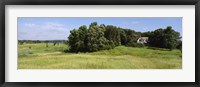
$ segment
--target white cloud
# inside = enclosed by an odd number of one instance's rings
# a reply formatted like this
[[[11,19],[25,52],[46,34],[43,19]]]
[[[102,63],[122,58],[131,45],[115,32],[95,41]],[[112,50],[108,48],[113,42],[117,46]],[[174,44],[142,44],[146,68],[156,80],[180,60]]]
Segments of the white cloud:
[[[35,27],[37,25],[33,23],[25,23],[24,26],[29,27]]]
[[[63,24],[54,22],[46,22],[43,24],[50,26],[55,26],[60,27],[65,26]]]
[[[135,21],[131,22],[131,24],[139,24],[139,22],[138,21]]]
[[[52,22],[45,22],[43,23],[38,24],[30,23],[25,23],[24,26],[30,29],[34,29],[47,30],[65,30],[65,28],[64,24],[60,23]]]
[[[39,28],[45,30],[49,30],[62,31],[66,30],[66,29],[65,25],[61,23],[51,22],[46,22],[44,23],[37,28]]]
[[[55,22],[45,22],[41,23],[26,23],[22,25],[24,25],[23,30],[22,28],[20,32],[19,30],[19,36],[20,38],[18,39],[32,39],[39,40],[43,39],[43,40],[47,39],[45,40],[49,39],[53,40],[54,39],[68,39],[66,38],[68,34],[68,33],[70,30],[71,29],[67,29],[67,28],[64,24]],[[24,32],[28,33],[26,34],[22,33]]]
[[[121,23],[127,25],[130,23],[126,22]]]

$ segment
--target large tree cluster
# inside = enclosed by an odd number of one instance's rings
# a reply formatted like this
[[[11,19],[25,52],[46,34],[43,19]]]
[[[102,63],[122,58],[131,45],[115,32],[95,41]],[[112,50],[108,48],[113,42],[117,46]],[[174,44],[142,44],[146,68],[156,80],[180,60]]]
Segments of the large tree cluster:
[[[86,25],[81,26],[77,29],[74,29],[70,31],[70,34],[68,38],[68,41],[70,48],[69,50],[72,52],[92,52],[102,50],[111,49],[117,46],[121,45],[134,47],[137,46],[144,46],[144,44],[140,44],[136,43],[138,38],[142,36],[149,37],[148,44],[146,45],[150,46],[162,48],[173,49],[177,47],[178,45],[178,48],[182,47],[182,42],[179,40],[180,34],[172,29],[170,26],[165,29],[158,29],[154,31],[144,32],[143,33],[134,31],[134,30],[129,29],[125,29],[111,25],[103,25],[105,24],[98,25],[97,22],[94,22],[89,25],[89,27],[88,29]]]
[[[91,52],[100,50],[111,49],[117,46],[121,45],[125,45],[128,43],[136,41],[136,39],[140,36],[133,30],[127,29],[123,29],[115,26],[109,25],[105,26],[104,24],[98,25],[97,22],[94,22],[90,24],[89,28],[88,28],[84,25],[80,27],[78,28],[80,29],[72,29],[74,30],[70,31],[70,34],[68,38],[69,39],[70,51],[73,52]]]

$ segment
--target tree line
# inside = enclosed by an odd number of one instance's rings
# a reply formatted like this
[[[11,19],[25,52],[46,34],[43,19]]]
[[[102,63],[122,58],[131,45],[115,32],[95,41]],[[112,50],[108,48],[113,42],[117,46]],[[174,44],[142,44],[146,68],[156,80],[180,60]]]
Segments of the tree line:
[[[56,44],[63,43],[67,43],[67,41],[65,40],[18,40],[18,44],[21,45],[25,44],[24,43],[28,44],[41,43],[51,43]]]
[[[174,30],[173,30],[171,26],[166,27],[168,28],[163,29],[161,28],[154,31],[142,32],[137,32],[133,30],[129,29],[126,29],[111,25],[107,25],[107,26],[103,24],[98,25],[98,23],[96,22],[94,22],[90,24],[88,28],[87,27],[86,25],[83,25],[78,28],[79,29],[74,29],[70,31],[70,34],[68,38],[68,43],[70,47],[69,51],[74,52],[92,52],[102,50],[106,50],[114,48],[114,47],[122,45],[127,46],[136,47],[149,46],[162,48],[166,48],[171,50],[177,48],[181,49],[182,47],[182,42],[180,39],[180,34]],[[137,39],[140,37],[149,37],[148,43],[146,44],[141,44],[137,43]]]

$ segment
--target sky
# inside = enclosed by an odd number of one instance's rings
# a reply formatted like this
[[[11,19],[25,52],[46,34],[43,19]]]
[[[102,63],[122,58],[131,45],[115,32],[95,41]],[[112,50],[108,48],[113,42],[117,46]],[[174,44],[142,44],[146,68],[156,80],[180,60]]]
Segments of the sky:
[[[30,17],[19,17],[18,20],[18,40],[67,40],[68,37],[70,33],[70,30],[77,29],[81,26],[84,25],[88,26],[87,27],[93,22],[97,22],[99,26],[101,24],[109,25],[113,25],[118,27],[130,29],[140,32],[153,31],[160,28],[165,28],[168,26],[172,26],[172,27],[175,31],[179,32],[182,37],[182,18],[180,17],[161,17],[153,18],[143,17],[139,18],[129,17],[116,18],[112,17],[94,17],[82,18],[78,17],[70,18],[50,18],[42,17],[38,18]]]

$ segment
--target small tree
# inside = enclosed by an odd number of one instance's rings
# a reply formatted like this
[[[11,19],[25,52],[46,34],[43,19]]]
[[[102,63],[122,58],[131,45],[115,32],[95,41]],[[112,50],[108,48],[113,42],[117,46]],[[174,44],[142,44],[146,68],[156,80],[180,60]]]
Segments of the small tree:
[[[46,43],[46,47],[48,47],[48,43]]]
[[[54,47],[57,43],[55,42],[53,43]]]

